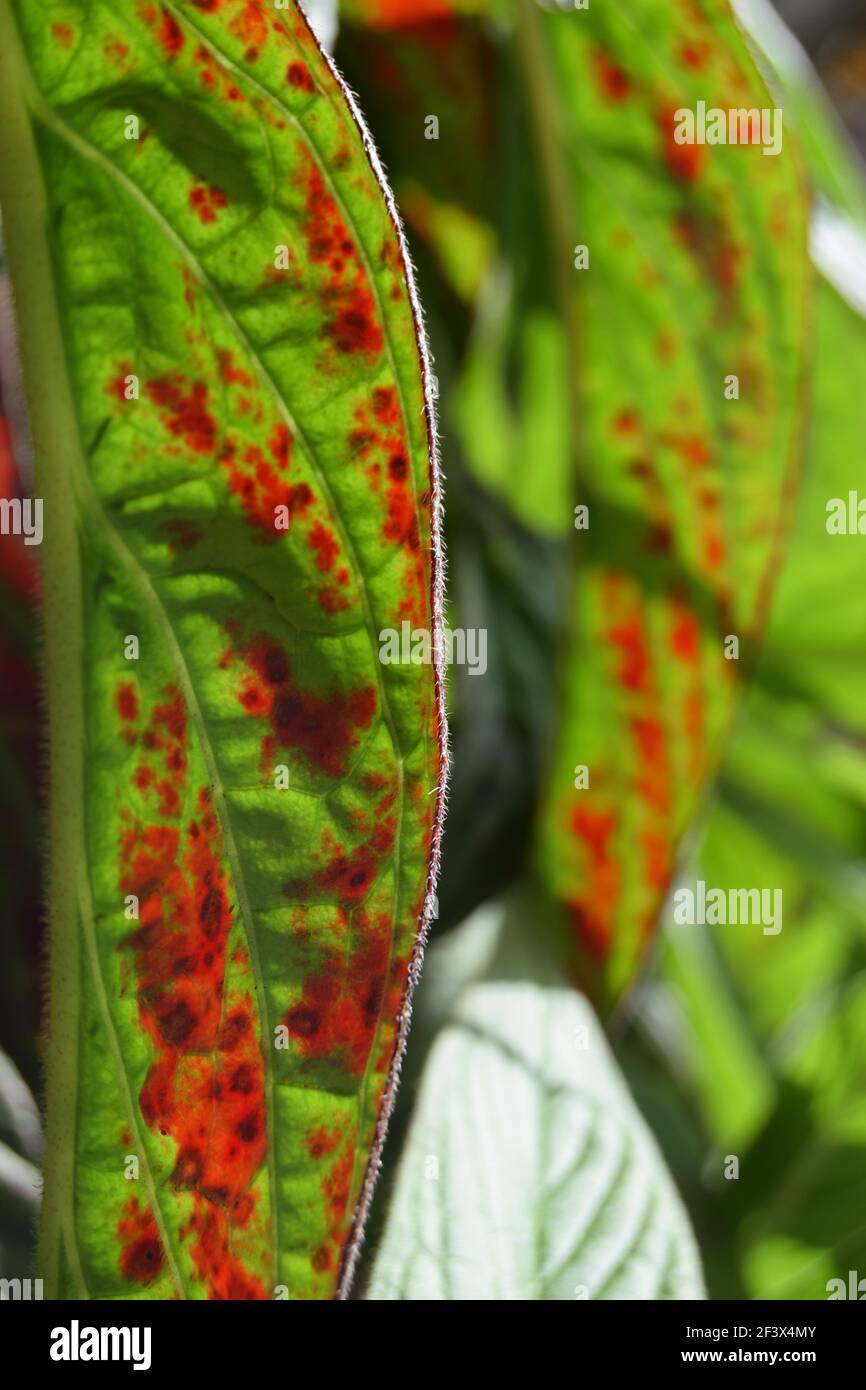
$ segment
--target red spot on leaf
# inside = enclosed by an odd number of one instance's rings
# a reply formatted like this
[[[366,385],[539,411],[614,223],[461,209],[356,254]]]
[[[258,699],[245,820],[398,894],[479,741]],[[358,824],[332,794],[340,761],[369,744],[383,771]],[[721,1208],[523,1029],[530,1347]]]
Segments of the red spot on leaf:
[[[133,1284],[148,1284],[158,1277],[165,1265],[165,1254],[155,1219],[151,1212],[141,1208],[136,1197],[132,1196],[124,1205],[117,1229],[122,1245],[120,1257],[120,1269],[123,1277]]]
[[[679,660],[691,664],[697,663],[700,651],[700,626],[694,615],[686,609],[681,607],[678,612],[677,619],[671,635],[671,648],[674,654]]]
[[[702,69],[706,64],[707,59],[711,51],[708,44],[701,42],[685,42],[680,46],[678,56],[683,66],[696,70]]]
[[[289,465],[293,440],[287,426],[279,421],[273,428],[269,438],[268,444],[271,454],[281,471],[285,471]]]
[[[365,287],[356,285],[342,293],[341,298],[345,301],[325,327],[324,331],[341,353],[374,356],[381,352],[383,343],[382,334],[376,319],[373,296]]]
[[[278,749],[294,749],[314,767],[328,776],[336,778],[344,775],[349,756],[358,743],[359,732],[369,728],[378,706],[374,686],[363,686],[347,692],[338,691],[325,695],[303,690],[293,680],[291,664],[283,647],[272,639],[262,636],[253,639],[238,648],[247,670],[236,698],[253,718],[267,720],[270,732],[262,739],[262,766],[270,768]]]
[[[218,212],[228,206],[228,201],[224,193],[214,185],[194,184],[189,193],[189,204],[192,211],[196,213],[203,224],[211,224],[216,221]]]
[[[235,365],[233,351],[229,349],[219,349],[217,356],[222,380],[228,384],[240,384],[249,388],[254,386],[254,380],[247,371]]]
[[[330,615],[349,609],[349,599],[333,583],[321,586],[317,594],[317,599],[320,607]]]
[[[405,578],[396,616],[398,621],[406,618],[420,628],[427,620],[428,593],[424,558],[419,529],[418,508],[423,499],[416,498],[398,397],[394,387],[380,387],[374,389],[369,403],[358,407],[355,412],[355,427],[349,432],[348,443],[351,454],[361,462],[373,491],[384,494],[385,510],[382,527],[382,540],[401,546],[406,556]]]
[[[399,405],[395,388],[391,387],[381,388],[374,389],[372,397],[372,408],[374,416],[380,424],[390,428],[400,427],[401,419]]]
[[[310,882],[291,880],[284,885],[284,895],[288,897],[306,897],[311,894],[336,899],[342,907],[349,908],[365,899],[375,879],[381,859],[392,852],[396,830],[396,823],[393,815],[375,826],[368,842],[347,853],[341,845],[328,846],[329,858],[325,865],[316,871]]]
[[[335,1149],[343,1136],[339,1130],[327,1130],[323,1127],[318,1127],[307,1134],[305,1141],[309,1156],[315,1160],[320,1159]]]
[[[185,40],[183,32],[175,17],[163,10],[163,22],[160,32],[160,40],[169,56],[173,58],[177,56],[183,47]]]
[[[155,35],[170,61],[176,59],[184,46],[185,36],[176,18],[161,6],[161,21]]]
[[[207,407],[208,397],[207,387],[202,383],[194,383],[188,386],[178,372],[166,377],[148,382],[146,389],[149,397],[163,414],[163,423],[172,435],[183,439],[188,448],[195,453],[208,454],[214,450],[217,430],[216,422]]]
[[[623,617],[608,630],[608,641],[617,649],[620,658],[616,676],[619,683],[628,690],[634,692],[645,690],[648,683],[650,668],[650,660],[646,637],[639,617],[635,612]]]
[[[106,393],[114,397],[124,404],[128,404],[126,394],[127,379],[132,373],[132,367],[127,361],[118,365],[116,373],[109,381],[106,386]]]
[[[696,180],[701,170],[703,159],[703,146],[697,143],[687,144],[678,144],[675,138],[676,124],[676,107],[666,106],[660,110],[657,116],[657,125],[663,141],[663,158],[670,172],[680,183],[691,184]]]
[[[168,520],[163,526],[170,538],[170,545],[173,552],[192,549],[203,540],[203,531],[196,523],[185,519]]]
[[[616,417],[614,421],[614,429],[616,433],[627,436],[632,435],[637,432],[639,424],[639,419],[637,413],[633,410],[627,409],[620,412]]]
[[[631,87],[627,75],[611,55],[601,48],[596,48],[593,53],[593,66],[596,78],[601,91],[609,101],[619,102],[629,98]]]
[[[389,968],[390,938],[386,929],[378,929],[352,944],[347,962],[339,952],[325,958],[320,968],[304,977],[300,1000],[287,1011],[285,1020],[290,1036],[306,1059],[327,1059],[357,1077],[363,1074],[374,1043],[376,1030],[385,1000]]]
[[[191,1192],[192,1211],[181,1233],[210,1298],[265,1298],[264,1285],[244,1268],[228,1237],[233,1211],[264,1162],[266,1146],[262,1059],[250,996],[236,992],[226,995],[226,952],[233,919],[219,827],[206,786],[198,791],[196,819],[182,825],[186,794],[186,713],[180,693],[169,687],[164,702],[155,704],[140,742],[144,760],[144,796],[161,798],[149,824],[123,808],[119,882],[121,893],[139,898],[139,925],[124,944],[133,957],[140,1019],[153,1047],[153,1058],[138,1099],[142,1117],[151,1130],[174,1141],[175,1155],[171,1184]]]
[[[322,523],[316,523],[307,534],[307,544],[315,554],[317,568],[324,572],[330,571],[339,552],[339,546],[332,533]]]
[[[114,66],[122,68],[126,65],[130,50],[128,45],[114,35],[107,35],[103,45],[103,53],[107,61]]]
[[[303,144],[298,151],[306,169],[306,217],[302,225],[310,261],[329,270],[319,295],[327,320],[322,331],[340,354],[374,357],[382,352],[383,340],[366,271],[357,254],[357,249],[334,196],[328,191],[322,173]]]
[[[737,287],[739,265],[742,259],[741,249],[732,242],[724,223],[716,213],[701,217],[689,212],[681,212],[674,220],[674,231],[681,243],[694,258],[702,274],[719,293],[718,318],[728,318],[733,306],[732,296]]]
[[[315,84],[307,67],[302,61],[294,61],[288,67],[286,73],[286,80],[291,86],[311,93],[315,91]]]
[[[636,745],[638,767],[634,785],[638,796],[662,817],[668,817],[670,813],[669,779],[667,762],[666,739],[664,727],[658,719],[649,715],[633,717],[630,722],[630,729]]]
[[[612,810],[595,809],[586,804],[574,808],[571,819],[571,829],[584,848],[586,877],[585,890],[567,905],[576,931],[582,944],[593,959],[604,960],[609,950],[620,884],[620,867],[612,847],[616,829],[616,816]]]
[[[128,722],[134,722],[138,720],[139,714],[139,706],[137,694],[134,685],[130,682],[122,682],[117,689],[115,701],[117,710],[122,720]]]
[[[230,439],[225,441],[217,462],[228,474],[230,491],[238,497],[249,522],[258,533],[261,540],[272,544],[285,534],[285,527],[278,529],[277,522],[281,515],[276,509],[285,507],[290,520],[307,509],[314,498],[307,484],[293,485],[282,479],[257,445],[249,445],[240,453],[234,441]],[[280,470],[288,469],[293,439],[282,426],[276,426],[268,444]]]

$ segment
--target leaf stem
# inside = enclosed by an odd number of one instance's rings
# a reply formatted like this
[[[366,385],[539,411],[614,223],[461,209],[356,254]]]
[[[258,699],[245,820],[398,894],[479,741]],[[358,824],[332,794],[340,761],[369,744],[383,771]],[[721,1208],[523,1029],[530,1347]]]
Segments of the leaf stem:
[[[57,1298],[64,1261],[80,1284],[72,1202],[77,1094],[78,1026],[82,966],[78,888],[84,857],[84,744],[82,672],[83,626],[77,528],[78,509],[72,481],[79,462],[73,457],[80,447],[55,294],[44,185],[26,98],[27,71],[8,0],[0,0],[0,125],[3,131],[3,152],[0,161],[0,198],[6,254],[11,275],[34,455],[35,493],[43,502],[46,538],[40,552],[44,642],[43,668],[49,755],[48,905],[49,925],[48,968],[49,1005],[44,1039],[46,1127],[43,1210],[36,1266],[47,1298]]]

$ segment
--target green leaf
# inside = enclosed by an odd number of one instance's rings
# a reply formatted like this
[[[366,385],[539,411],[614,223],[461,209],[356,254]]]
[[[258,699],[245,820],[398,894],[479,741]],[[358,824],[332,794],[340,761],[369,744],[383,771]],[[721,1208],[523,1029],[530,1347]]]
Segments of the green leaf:
[[[866,769],[862,702],[856,694],[865,679],[859,597],[866,582],[866,561],[857,536],[827,534],[826,501],[858,487],[857,452],[866,423],[864,363],[866,325],[829,285],[821,283],[815,328],[816,376],[813,397],[814,424],[796,523],[752,692],[723,765],[719,799],[699,847],[699,873],[714,888],[747,885],[782,892],[784,929],[770,938],[751,926],[720,928],[711,949],[721,965],[713,981],[716,1010],[736,1009],[759,1047],[773,1082],[772,1103],[742,1131],[743,1109],[730,1106],[732,1089],[713,1062],[719,1036],[708,1053],[707,987],[683,972],[683,960],[696,949],[680,931],[670,938],[668,970],[678,982],[689,1029],[688,1066],[703,1078],[698,1095],[721,1145],[741,1139],[751,1200],[742,1240],[744,1279],[753,1297],[824,1298],[828,1279],[843,1277],[866,1258],[866,1218],[861,1177],[866,1150],[863,1049],[866,1009],[866,896],[861,861],[866,825]]]
[[[790,124],[803,132],[811,179],[822,196],[813,220],[812,253],[833,284],[820,279],[815,309],[811,428],[795,518],[754,681],[724,761],[717,800],[696,850],[695,871],[712,887],[754,886],[782,892],[782,932],[769,937],[753,926],[674,929],[667,937],[663,968],[677,992],[683,1038],[680,1063],[694,1085],[699,1111],[723,1153],[734,1146],[741,1159],[741,1176],[722,1204],[737,1250],[744,1287],[757,1298],[827,1298],[829,1279],[846,1279],[866,1258],[866,1212],[861,1179],[866,1152],[863,1061],[866,1024],[866,902],[861,852],[866,834],[866,761],[864,757],[862,602],[866,565],[861,536],[829,534],[827,504],[860,488],[859,449],[866,423],[866,319],[850,307],[863,299],[855,260],[831,264],[823,229],[832,221],[855,246],[865,223],[863,173],[840,135],[814,73],[793,38],[752,1],[738,5],[764,46],[772,83],[780,87]],[[740,1020],[739,1061],[713,1024],[727,1014]],[[711,962],[704,973],[692,968],[697,957]]]
[[[488,221],[499,196],[490,103],[494,72],[492,43],[483,25],[471,17],[452,13],[452,5],[435,0],[427,13],[419,9],[417,0],[380,7],[391,11],[387,24],[377,23],[378,0],[362,0],[362,4],[344,5],[336,55],[353,89],[359,92],[365,113],[380,139],[382,156],[411,236],[431,252],[446,284],[462,299],[471,303],[487,268],[494,238]]]
[[[628,984],[646,950],[675,865],[680,838],[714,772],[744,668],[753,661],[784,526],[798,444],[811,277],[806,244],[806,199],[789,133],[783,124],[782,151],[768,157],[759,144],[680,144],[675,140],[676,112],[683,108],[773,108],[724,2],[687,8],[639,0],[577,12],[542,12],[524,0],[517,6],[518,33],[553,227],[550,243],[568,332],[568,369],[577,393],[572,431],[577,503],[588,506],[588,529],[573,531],[573,598],[562,654],[561,716],[537,838],[536,875],[556,904],[556,926],[573,970],[601,1004],[610,1005]],[[574,269],[579,246],[588,248],[588,267]]]
[[[46,653],[51,753],[51,953],[46,1192],[39,1267],[48,1297],[327,1298],[346,1290],[392,1093],[436,841],[443,720],[434,665],[381,662],[379,635],[405,624],[431,632],[439,621],[436,481],[428,445],[433,425],[411,288],[392,204],[351,104],[297,9],[201,0],[123,8],[91,0],[0,4],[6,154],[0,175],[47,537],[44,549]]]
[[[560,539],[569,516],[568,501],[569,490],[566,397],[564,378],[565,343],[560,323],[549,306],[522,303],[502,265],[484,286],[469,352],[454,401],[455,421],[469,468],[492,492],[502,498],[512,515],[541,535]],[[528,478],[520,463],[528,458],[544,461]],[[508,387],[512,365],[517,378],[515,398]]]
[[[498,922],[493,959],[480,978],[470,979],[491,950],[490,917],[499,911],[485,908],[458,930],[459,945],[446,938],[450,973],[469,977],[435,1043],[425,1069],[387,1223],[367,1296],[375,1300],[684,1299],[704,1296],[697,1251],[673,1184],[616,1068],[592,1009],[536,952],[526,955],[527,923]],[[468,961],[466,970],[454,966],[454,950]]]
[[[795,134],[808,169],[810,183],[825,197],[862,225],[866,224],[866,186],[860,161],[847,139],[838,113],[828,98],[807,54],[769,0],[733,0],[733,7],[755,49],[756,59],[766,74],[772,90],[779,92],[784,100],[786,121]]]

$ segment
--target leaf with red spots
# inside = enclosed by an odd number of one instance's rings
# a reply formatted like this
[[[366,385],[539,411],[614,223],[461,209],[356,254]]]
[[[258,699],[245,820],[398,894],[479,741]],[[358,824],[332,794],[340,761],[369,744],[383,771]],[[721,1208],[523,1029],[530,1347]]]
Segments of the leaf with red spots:
[[[528,3],[518,6],[517,36],[552,215],[551,242],[576,405],[571,426],[575,503],[589,511],[561,516],[561,533],[573,554],[573,606],[563,647],[560,718],[534,856],[538,878],[555,901],[560,934],[574,971],[598,1001],[607,1005],[623,991],[644,955],[675,866],[679,842],[714,769],[742,676],[753,658],[785,523],[801,425],[799,399],[807,344],[810,277],[806,245],[806,200],[790,132],[782,125],[782,149],[770,155],[758,144],[678,143],[679,110],[773,109],[725,3],[631,1],[574,13],[540,11]]]
[[[423,347],[396,215],[351,102],[295,5],[280,11],[261,0],[140,0],[120,8],[103,0],[0,4],[0,79],[10,151],[0,173],[45,521],[46,652],[54,816],[46,1196],[39,1269],[48,1295],[212,1299],[329,1298],[346,1289],[393,1089],[437,851],[444,721],[435,667],[380,661],[381,634],[404,624],[430,632],[439,622],[438,500]]]

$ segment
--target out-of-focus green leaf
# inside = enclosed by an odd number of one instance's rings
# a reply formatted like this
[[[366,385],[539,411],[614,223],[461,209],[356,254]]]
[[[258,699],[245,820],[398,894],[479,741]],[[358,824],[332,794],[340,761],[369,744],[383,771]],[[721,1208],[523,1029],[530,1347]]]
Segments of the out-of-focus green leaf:
[[[771,1109],[776,1097],[771,1069],[751,1035],[747,1016],[731,993],[728,979],[715,952],[710,948],[705,935],[691,926],[668,926],[675,944],[671,949],[667,981],[674,995],[699,1005],[685,1012],[688,1028],[681,1051],[688,1059],[687,1074],[695,1089],[698,1108],[702,1111],[709,1136],[717,1142],[737,1145],[750,1142]]]
[[[465,475],[449,479],[450,596],[461,625],[484,636],[486,669],[480,674],[459,665],[452,670],[451,701],[454,729],[454,756],[443,850],[447,871],[442,873],[439,894],[441,925],[455,925],[495,893],[503,893],[525,870],[531,831],[531,811],[542,775],[554,708],[554,668],[556,629],[563,583],[559,550],[548,539],[520,525],[503,506]]]
[[[866,225],[866,186],[863,169],[846,139],[838,116],[831,106],[807,55],[769,0],[732,0],[733,8],[754,45],[757,59],[766,72],[773,87],[783,93],[787,126],[794,132],[808,167],[810,180],[816,189],[861,225]]]
[[[478,309],[461,376],[454,392],[452,412],[467,465],[483,485],[504,504],[519,523],[546,538],[559,540],[571,522],[566,373],[566,343],[561,321],[538,285],[532,287],[520,269],[500,262],[486,279],[478,299]],[[529,225],[522,225],[519,235],[525,239],[533,234]]]
[[[766,1298],[827,1298],[829,1282],[866,1263],[866,1215],[862,1178],[866,1152],[866,1049],[866,879],[861,861],[866,835],[866,731],[861,694],[866,678],[866,634],[861,597],[866,587],[866,555],[860,535],[832,535],[827,530],[827,502],[856,491],[860,482],[859,452],[866,425],[866,320],[851,308],[859,294],[840,261],[831,277],[840,292],[821,280],[817,294],[810,438],[795,520],[753,685],[724,762],[719,797],[698,846],[694,869],[713,887],[753,887],[782,892],[782,932],[765,936],[760,927],[674,928],[665,941],[665,974],[677,993],[686,1034],[680,1057],[716,1144],[740,1155],[740,1178],[729,1186],[726,1203],[737,1232],[744,1284],[750,1295]],[[786,31],[760,24],[754,34],[768,46],[771,80],[780,85],[791,124],[804,131],[811,173],[836,219],[858,237],[863,225],[863,177],[829,117],[813,73]],[[718,1063],[718,1037],[709,1037],[705,1023],[710,1010],[738,1015],[743,1043],[764,1063],[763,1114]],[[696,952],[714,963],[704,979],[688,967]],[[764,7],[739,5],[745,17]]]
[[[577,472],[574,502],[588,506],[588,529],[573,531],[575,573],[570,623],[563,647],[561,716],[535,854],[537,877],[555,904],[556,926],[574,972],[604,1006],[621,994],[644,955],[674,868],[679,841],[713,772],[740,682],[739,672],[754,656],[782,534],[799,441],[810,277],[806,239],[806,199],[789,131],[773,156],[756,144],[677,143],[677,111],[703,103],[723,111],[773,107],[725,3],[663,6],[644,0],[574,12],[542,12],[527,0],[517,6],[518,33],[553,227],[548,253],[560,268],[569,370],[578,397],[572,441]],[[587,248],[587,268],[575,268],[575,247]],[[729,637],[739,643],[739,660],[725,659]],[[526,472],[545,464],[529,457]]]
[[[505,921],[494,958],[484,975],[462,990],[429,1056],[368,1294],[372,1299],[467,1300],[678,1299],[704,1296],[697,1252],[675,1189],[613,1063],[600,1028],[588,1003],[525,944],[532,933]],[[488,909],[459,929],[464,954],[483,959],[490,949]],[[461,944],[452,939],[445,944],[452,953]]]
[[[436,250],[444,278],[461,299],[471,303],[475,301],[490,266],[494,245],[494,236],[489,226],[459,204],[434,200],[423,187],[409,183],[401,189],[401,209],[410,226],[421,232]]]
[[[489,35],[472,16],[448,3],[380,5],[379,0],[365,0],[344,7],[336,56],[351,86],[358,91],[364,112],[380,140],[382,157],[414,245],[430,263],[450,291],[471,305],[489,266],[495,243],[492,221],[501,197],[496,178],[501,140],[495,50]],[[436,276],[431,274],[425,301],[436,292]],[[376,23],[378,12],[390,9],[390,23]]]
[[[782,932],[766,937],[758,926],[718,928],[713,948],[724,963],[715,988],[727,980],[774,1076],[774,1108],[745,1135],[741,1198],[751,1213],[743,1234],[746,1283],[754,1297],[826,1298],[826,1283],[866,1261],[866,1209],[862,1197],[862,1173],[866,1155],[866,1043],[866,883],[861,858],[866,835],[866,726],[857,692],[866,680],[862,607],[857,600],[866,585],[866,558],[857,537],[827,534],[826,501],[857,486],[857,444],[866,429],[866,325],[829,286],[821,285],[815,334],[817,367],[812,442],[787,564],[782,576],[755,685],[725,762],[719,804],[710,819],[699,856],[699,873],[714,887],[744,886],[780,890],[784,909]],[[705,1020],[707,993],[688,989],[683,1002],[692,1021]],[[700,1070],[710,1060],[697,1031],[691,1065]],[[681,970],[683,927],[670,944],[675,974]],[[714,1110],[721,1078],[716,1074],[705,1103]],[[728,1143],[736,1134],[730,1123],[718,1139]]]
[[[52,776],[52,934],[46,1192],[40,1262],[47,1296],[241,1299],[330,1297],[346,1284],[400,1042],[435,834],[442,720],[432,664],[380,661],[381,633],[434,629],[435,501],[419,340],[395,218],[350,105],[297,8],[216,0],[123,7],[91,0],[2,0],[3,206],[45,520],[45,617]]]

